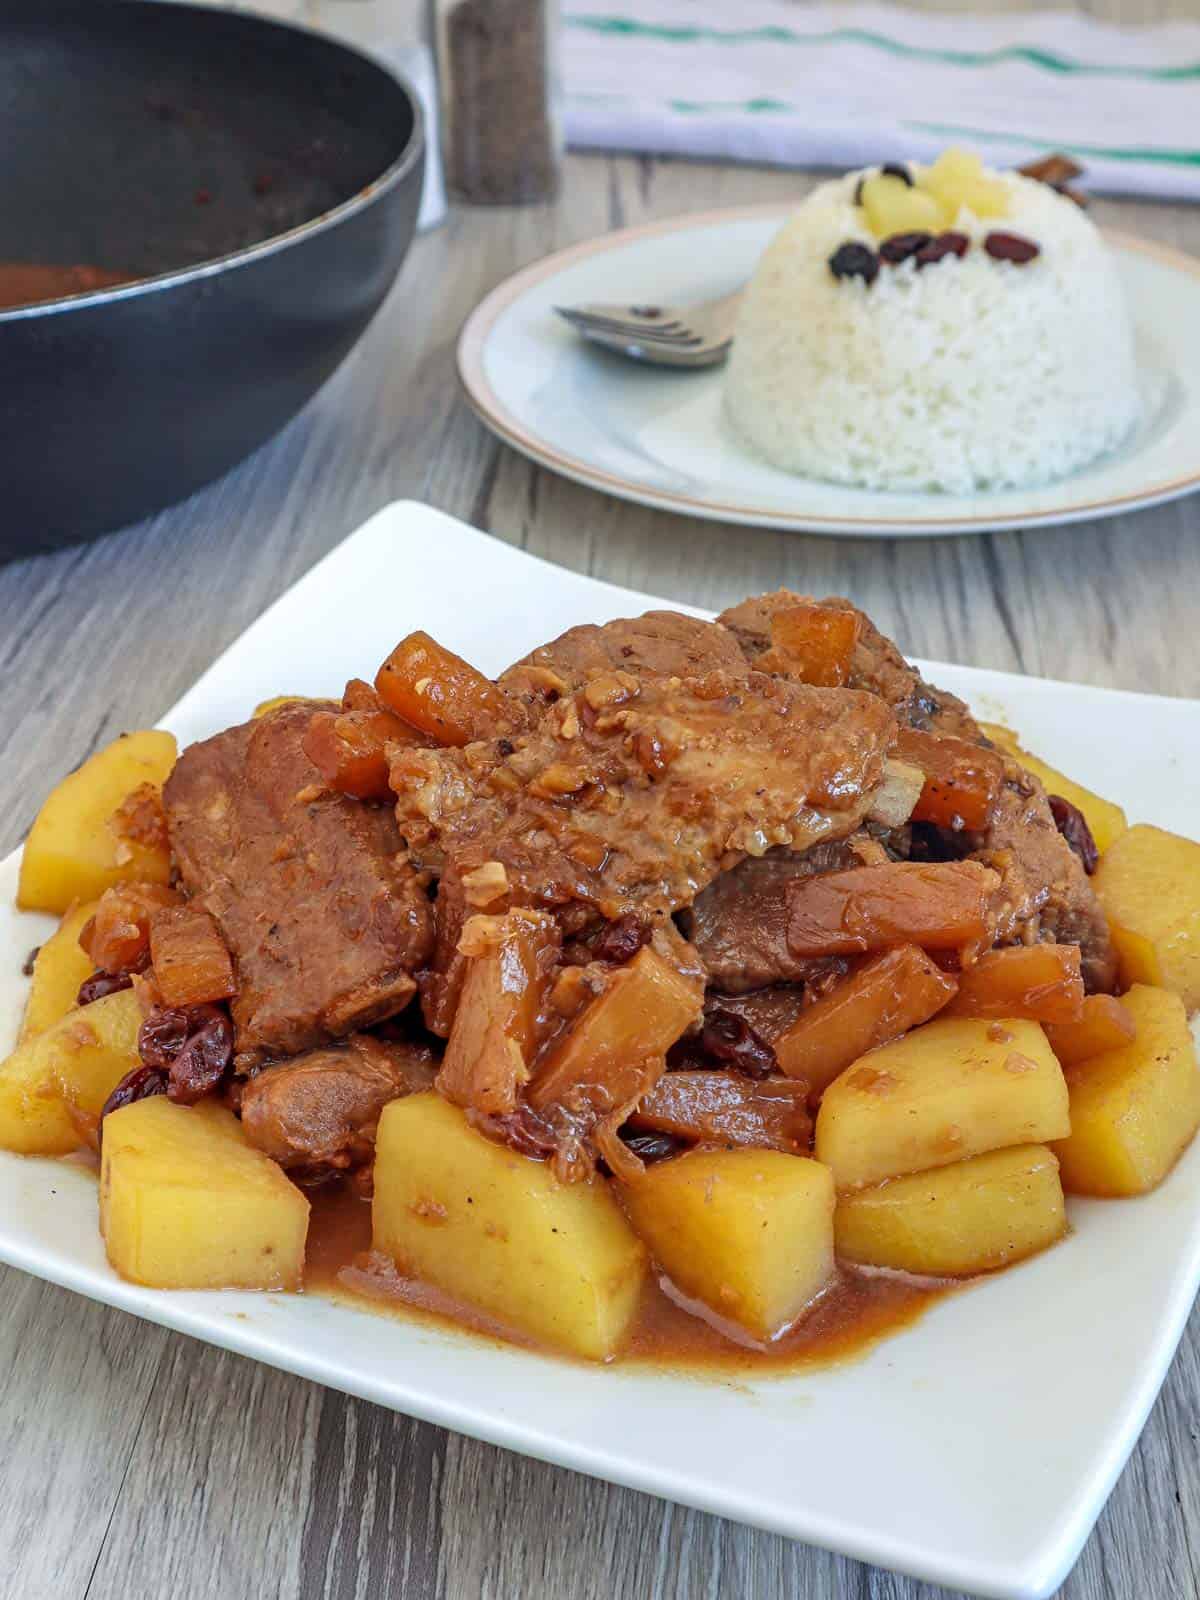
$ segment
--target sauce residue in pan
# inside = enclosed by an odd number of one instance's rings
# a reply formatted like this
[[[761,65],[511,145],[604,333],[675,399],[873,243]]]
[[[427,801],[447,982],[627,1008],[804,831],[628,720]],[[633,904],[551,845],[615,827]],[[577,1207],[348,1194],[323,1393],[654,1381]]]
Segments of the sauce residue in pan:
[[[702,1316],[693,1315],[655,1280],[649,1280],[627,1348],[620,1358],[620,1365],[640,1364],[750,1376],[828,1366],[862,1356],[885,1337],[915,1322],[933,1303],[957,1286],[847,1270],[798,1325],[768,1347],[742,1342]],[[370,1206],[347,1184],[313,1192],[305,1271],[305,1290],[397,1316],[451,1326],[494,1340],[532,1347],[532,1342],[426,1284],[403,1278],[382,1258],[371,1253]]]
[[[11,309],[112,287],[132,280],[130,274],[90,265],[45,265],[26,263],[0,262],[0,310]]]

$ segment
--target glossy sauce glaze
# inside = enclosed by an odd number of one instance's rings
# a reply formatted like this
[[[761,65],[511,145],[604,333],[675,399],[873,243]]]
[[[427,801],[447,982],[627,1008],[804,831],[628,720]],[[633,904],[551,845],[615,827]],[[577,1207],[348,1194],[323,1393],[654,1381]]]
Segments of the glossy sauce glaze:
[[[754,1345],[687,1311],[653,1279],[648,1280],[628,1346],[619,1359],[622,1364],[644,1363],[663,1368],[685,1368],[737,1373],[785,1372],[830,1365],[862,1356],[881,1339],[914,1323],[930,1305],[956,1287],[879,1274],[843,1272],[835,1285],[794,1329],[768,1347]],[[371,1207],[347,1184],[313,1191],[305,1271],[305,1291],[368,1307],[380,1313],[447,1324],[493,1340],[533,1347],[531,1340],[502,1327],[476,1309],[458,1303],[429,1286],[403,1278],[371,1250]]]
[[[88,265],[59,266],[24,263],[0,262],[0,310],[15,308],[108,288],[130,281],[130,274]]]

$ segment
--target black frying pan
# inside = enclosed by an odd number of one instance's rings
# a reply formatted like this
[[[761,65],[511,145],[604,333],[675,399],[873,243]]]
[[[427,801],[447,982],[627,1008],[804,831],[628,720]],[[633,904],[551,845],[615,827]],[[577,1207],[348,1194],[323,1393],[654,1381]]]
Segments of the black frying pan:
[[[321,385],[352,347],[389,288],[413,235],[423,172],[422,122],[410,91],[384,67],[328,38],[243,13],[147,0],[0,0],[0,262],[95,265],[149,280],[25,309],[0,311],[0,559],[97,535],[180,499],[228,469],[278,430]]]

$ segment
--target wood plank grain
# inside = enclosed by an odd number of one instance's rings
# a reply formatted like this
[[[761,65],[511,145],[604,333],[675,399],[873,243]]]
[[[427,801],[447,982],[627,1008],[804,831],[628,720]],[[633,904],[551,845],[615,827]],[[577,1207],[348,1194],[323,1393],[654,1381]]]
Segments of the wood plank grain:
[[[0,568],[0,667],[7,713],[0,723],[0,849],[15,844],[54,778],[119,729],[153,721],[275,596],[370,513],[397,495],[418,495],[536,554],[614,581],[712,607],[776,585],[852,594],[915,653],[1168,692],[1199,692],[1197,501],[1078,529],[940,541],[841,541],[719,526],[632,508],[548,475],[499,445],[470,414],[453,381],[453,346],[462,319],[485,291],[524,261],[598,231],[680,211],[802,195],[810,180],[794,174],[600,156],[572,159],[563,202],[545,211],[464,213],[417,244],[396,288],[355,355],[299,419],[232,476],[180,507],[91,547]],[[929,1600],[940,1590],[530,1461],[339,1397],[0,1270],[0,1356],[5,1359],[0,1448],[11,1469],[0,1502],[0,1548],[14,1594],[41,1596],[327,1597],[652,1596],[657,1600],[734,1595]],[[1064,1594],[1074,1600],[1196,1599],[1200,1536],[1200,1326],[1194,1319],[1144,1437]],[[1098,208],[1121,225],[1200,250],[1200,215],[1190,208],[1123,203]],[[1119,20],[1178,13],[1174,0],[1095,0],[1092,11]]]

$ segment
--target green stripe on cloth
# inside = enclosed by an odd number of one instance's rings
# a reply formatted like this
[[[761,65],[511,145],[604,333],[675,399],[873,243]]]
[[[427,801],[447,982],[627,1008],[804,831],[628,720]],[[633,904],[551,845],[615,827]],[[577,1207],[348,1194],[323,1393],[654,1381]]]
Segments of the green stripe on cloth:
[[[1200,166],[1200,150],[1185,150],[1161,148],[1119,148],[1071,142],[1063,147],[1071,154],[1118,161],[1138,161],[1179,166]],[[999,133],[967,126],[919,121],[905,121],[902,125],[911,129],[944,136],[963,137],[982,143],[1001,143],[1045,150],[1049,141],[1032,137]]]
[[[983,51],[947,50],[911,45],[868,30],[840,29],[809,35],[777,24],[747,29],[724,29],[695,25],[650,24],[627,18],[598,15],[567,14],[562,19],[564,27],[603,34],[644,38],[671,43],[713,42],[734,45],[759,43],[822,46],[852,43],[862,44],[901,57],[973,68],[988,67],[1015,61],[1053,73],[1161,81],[1176,81],[1200,78],[1200,63],[1158,67],[1117,66],[1076,61],[1050,51],[1026,46],[1012,46]]]

